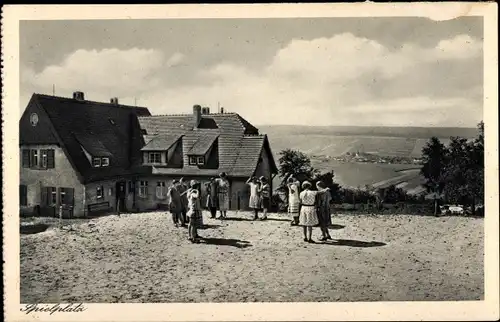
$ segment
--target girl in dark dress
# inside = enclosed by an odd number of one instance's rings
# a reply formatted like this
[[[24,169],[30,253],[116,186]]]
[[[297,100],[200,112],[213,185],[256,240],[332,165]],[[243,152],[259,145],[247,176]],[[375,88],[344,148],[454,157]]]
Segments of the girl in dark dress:
[[[329,233],[328,226],[332,225],[331,224],[331,199],[332,201],[330,190],[323,182],[319,181],[316,185],[318,191],[316,200],[317,206],[317,213],[320,227],[322,235],[321,241],[331,240],[332,239]]]
[[[216,178],[211,178],[209,183],[206,184],[207,196],[207,201],[206,206],[209,210],[211,214],[211,218],[216,218],[216,214],[218,207],[218,192],[217,187],[218,189]]]

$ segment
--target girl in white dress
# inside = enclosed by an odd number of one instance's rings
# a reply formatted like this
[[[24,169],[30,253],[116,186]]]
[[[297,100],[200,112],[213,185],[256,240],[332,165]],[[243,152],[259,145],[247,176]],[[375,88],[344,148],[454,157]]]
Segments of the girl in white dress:
[[[316,211],[316,191],[310,190],[312,184],[305,180],[302,185],[302,190],[303,190],[300,194],[300,208],[299,225],[303,226],[304,238],[304,242],[315,243],[312,239],[312,228],[319,223]]]
[[[260,185],[256,177],[251,177],[246,182],[250,187],[249,207],[253,209],[254,211],[254,220],[258,220],[258,214],[260,206],[260,202],[259,191]]]
[[[289,189],[288,204],[288,212],[291,218],[291,225],[294,226],[298,225],[299,219],[299,208],[300,204],[299,193],[299,182],[292,176],[290,176],[287,181],[288,191]]]

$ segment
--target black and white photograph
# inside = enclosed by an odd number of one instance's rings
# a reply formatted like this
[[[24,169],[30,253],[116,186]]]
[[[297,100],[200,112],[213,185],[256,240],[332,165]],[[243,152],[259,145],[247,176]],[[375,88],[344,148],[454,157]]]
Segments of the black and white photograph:
[[[12,105],[6,105],[13,131],[3,129],[4,142],[15,135],[14,158],[6,171],[15,175],[7,184],[17,202],[8,218],[14,217],[19,260],[17,275],[21,317],[34,318],[33,313],[51,311],[47,319],[90,310],[91,304],[312,303],[447,302],[453,301],[482,302],[486,301],[485,219],[497,216],[494,236],[498,236],[498,194],[486,187],[498,173],[498,146],[485,141],[498,134],[496,96],[485,95],[490,67],[486,64],[487,50],[485,16],[466,14],[446,19],[420,16],[337,16],[333,16],[133,18],[96,18],[20,19],[18,29],[17,93]],[[498,287],[498,276],[489,287]]]

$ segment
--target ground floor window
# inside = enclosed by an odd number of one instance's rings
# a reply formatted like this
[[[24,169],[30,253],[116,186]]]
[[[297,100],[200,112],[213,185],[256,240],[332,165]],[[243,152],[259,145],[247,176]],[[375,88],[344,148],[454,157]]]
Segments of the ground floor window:
[[[57,203],[57,188],[55,187],[48,187],[49,195],[49,205],[56,205]]]
[[[148,193],[148,182],[146,181],[139,181],[139,196],[144,198],[147,197]]]
[[[166,182],[164,181],[159,181],[158,183],[157,181],[156,193],[156,197],[159,199],[165,199],[167,194]]]
[[[27,206],[27,186],[25,185],[20,185],[20,205],[23,206]]]
[[[96,189],[96,193],[97,199],[101,199],[104,198],[104,191],[103,186],[97,186]]]

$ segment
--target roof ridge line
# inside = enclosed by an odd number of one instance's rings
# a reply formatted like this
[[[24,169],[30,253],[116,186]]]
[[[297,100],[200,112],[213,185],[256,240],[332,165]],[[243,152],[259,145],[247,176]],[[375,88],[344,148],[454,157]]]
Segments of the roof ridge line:
[[[178,113],[174,114],[158,114],[147,116],[138,116],[141,118],[148,118],[161,117],[165,117],[174,116],[172,117],[181,116],[190,116],[193,114],[189,113]],[[234,112],[226,112],[224,113],[216,113],[202,114],[202,117],[214,115],[220,116],[221,115],[235,115],[239,116],[239,114]]]
[[[100,104],[108,106],[124,108],[133,108],[148,109],[147,107],[143,106],[137,106],[122,104],[117,104],[106,102],[102,102],[91,100],[83,99],[85,100],[77,101],[79,102],[96,104]],[[40,93],[34,93],[34,95],[43,96],[43,97],[60,99],[69,100],[74,100],[73,98],[61,96],[44,94]]]

